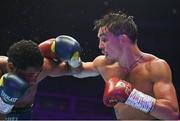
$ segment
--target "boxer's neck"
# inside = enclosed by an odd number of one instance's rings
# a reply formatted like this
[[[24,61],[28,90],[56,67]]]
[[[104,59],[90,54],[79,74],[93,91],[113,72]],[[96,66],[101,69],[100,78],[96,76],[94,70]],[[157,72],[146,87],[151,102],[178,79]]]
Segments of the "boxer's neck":
[[[136,66],[140,61],[143,57],[143,54],[142,54],[137,58],[136,59],[128,68],[129,72],[134,68],[136,67]]]
[[[120,58],[119,61],[120,64],[123,68],[126,73],[128,73],[133,70],[142,59],[143,58],[143,54],[139,49],[137,46],[138,45],[133,45],[133,46],[128,48],[125,52],[126,52],[123,57]]]

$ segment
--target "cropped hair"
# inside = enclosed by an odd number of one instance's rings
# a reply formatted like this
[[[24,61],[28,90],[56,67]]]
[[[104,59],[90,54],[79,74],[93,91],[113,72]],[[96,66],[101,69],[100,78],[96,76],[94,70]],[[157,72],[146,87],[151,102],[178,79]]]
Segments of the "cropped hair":
[[[19,69],[25,69],[29,67],[33,67],[38,68],[42,66],[43,64],[43,56],[42,56],[37,44],[34,42],[30,40],[22,40],[18,42],[17,42],[10,46],[7,52],[8,60],[8,61],[13,63],[14,67],[18,68]]]
[[[119,12],[110,12],[105,15],[101,18],[97,20],[95,20],[95,24],[94,29],[100,29],[98,28],[106,26],[108,28],[109,32],[114,33],[112,34],[119,36],[117,35],[125,34],[130,38],[133,43],[136,43],[137,41],[137,37],[138,29],[136,24],[133,19],[133,16],[129,16],[125,13],[121,11],[117,11]]]

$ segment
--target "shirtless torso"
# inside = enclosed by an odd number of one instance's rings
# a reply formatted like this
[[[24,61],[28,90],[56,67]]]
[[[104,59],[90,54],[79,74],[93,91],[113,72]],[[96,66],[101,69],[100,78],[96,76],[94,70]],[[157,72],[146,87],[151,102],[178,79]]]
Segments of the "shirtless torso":
[[[153,93],[153,82],[152,82],[148,67],[149,64],[157,58],[153,57],[149,57],[149,59],[144,60],[146,59],[141,60],[140,64],[137,65],[131,72],[127,74],[126,71],[123,71],[122,66],[121,68],[117,62],[116,62],[112,64],[108,64],[108,62],[106,66],[98,67],[99,72],[103,78],[105,80],[109,80],[110,78],[115,76],[127,81],[131,83],[133,86],[134,87],[140,91],[141,91],[149,95],[154,96]],[[135,109],[127,105],[120,103],[119,103],[114,107],[117,119],[153,119],[155,118],[151,116],[146,114],[141,111]]]
[[[101,75],[104,80],[106,81],[113,77],[117,77],[126,81],[132,84],[133,87],[140,91],[153,97],[157,98],[162,96],[163,97],[158,91],[163,91],[161,90],[156,90],[157,86],[158,88],[159,83],[164,83],[155,79],[157,75],[154,73],[158,73],[158,71],[166,70],[164,73],[167,73],[167,78],[169,79],[168,83],[172,84],[171,79],[171,74],[168,70],[164,68],[164,66],[160,69],[161,66],[155,66],[161,64],[166,65],[165,61],[154,56],[150,54],[145,54],[145,52],[142,59],[138,61],[137,65],[131,70],[129,72],[122,67],[121,66],[117,61],[111,61],[104,56],[98,56],[93,62],[89,62],[83,63],[83,66],[82,73],[73,76],[77,77],[82,78],[90,76],[94,76]],[[114,106],[114,108],[117,119],[124,119],[128,120],[133,119],[157,119],[157,118],[149,114],[147,114],[123,103],[119,103]],[[173,100],[177,105],[177,99],[175,98]],[[177,96],[173,94],[171,94],[175,97]],[[170,93],[166,95],[171,95]],[[173,97],[169,97],[167,98],[171,98]],[[174,90],[173,86],[172,89]]]

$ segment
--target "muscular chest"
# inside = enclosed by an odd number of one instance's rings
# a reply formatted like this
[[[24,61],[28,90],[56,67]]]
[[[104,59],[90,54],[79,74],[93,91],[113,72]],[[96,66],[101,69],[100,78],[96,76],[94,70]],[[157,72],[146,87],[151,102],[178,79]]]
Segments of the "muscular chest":
[[[99,69],[99,71],[103,79],[106,81],[113,77],[117,77],[122,78],[123,76],[123,74],[118,64],[114,63],[116,64],[108,65],[104,66]]]
[[[143,66],[140,66],[136,68],[126,76],[125,80],[131,83],[133,87],[137,89],[138,90],[150,95],[153,95],[153,82],[152,82],[150,74],[148,70]]]
[[[104,66],[104,67],[100,69],[100,72],[104,80],[106,81],[113,77],[117,77],[126,81],[132,84],[133,87],[140,91],[144,92],[148,94],[153,95],[152,89],[153,85],[149,72],[143,64],[139,66],[138,66],[131,71],[133,72],[128,73],[124,72],[124,71],[116,62],[115,64]]]

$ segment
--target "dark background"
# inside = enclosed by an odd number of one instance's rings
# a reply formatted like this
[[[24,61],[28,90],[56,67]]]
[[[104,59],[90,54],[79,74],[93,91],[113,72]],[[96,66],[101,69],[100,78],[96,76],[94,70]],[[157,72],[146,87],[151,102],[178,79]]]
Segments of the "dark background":
[[[82,58],[83,61],[91,61],[100,54],[98,47],[97,31],[93,31],[93,26],[94,20],[99,18],[107,12],[111,10],[121,10],[125,11],[130,15],[134,16],[136,22],[139,28],[139,41],[138,43],[140,47],[144,52],[148,52],[166,60],[170,64],[173,74],[173,82],[177,91],[178,99],[180,95],[179,82],[180,63],[179,65],[180,58],[179,55],[180,48],[179,47],[179,34],[180,30],[179,21],[180,13],[178,0],[88,0],[14,0],[0,0],[0,40],[1,44],[0,49],[0,54],[5,56],[7,50],[10,45],[22,39],[31,39],[38,43],[50,38],[59,36],[59,35],[64,34],[69,35],[77,39],[80,43],[83,49]],[[78,79],[71,77],[65,77],[52,78],[49,77],[40,82],[34,106],[34,111],[33,115],[34,119],[115,119],[114,111],[110,108],[105,107],[102,102],[102,98],[104,87],[104,83],[101,77],[92,78]]]

